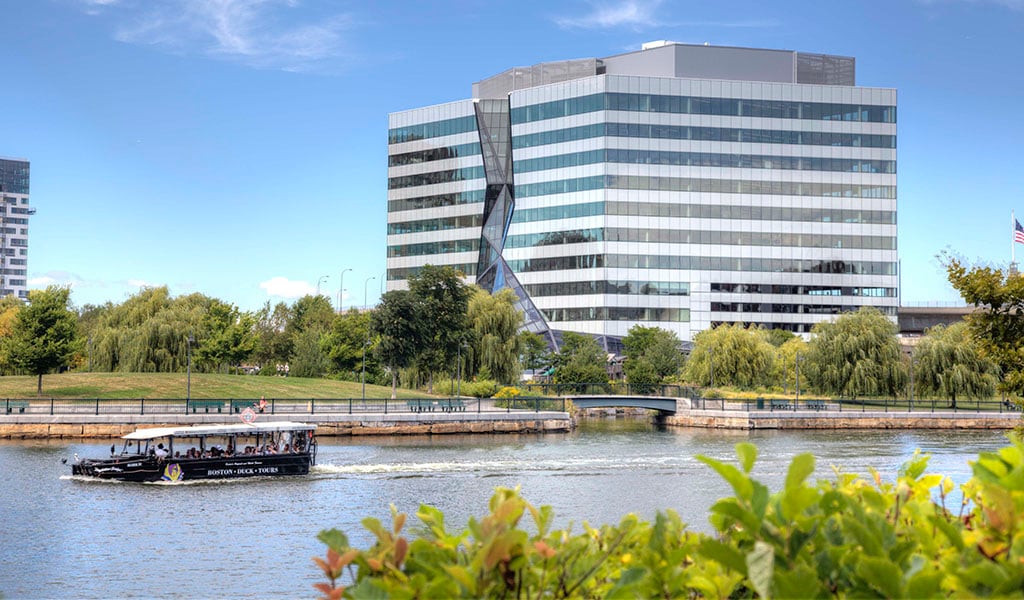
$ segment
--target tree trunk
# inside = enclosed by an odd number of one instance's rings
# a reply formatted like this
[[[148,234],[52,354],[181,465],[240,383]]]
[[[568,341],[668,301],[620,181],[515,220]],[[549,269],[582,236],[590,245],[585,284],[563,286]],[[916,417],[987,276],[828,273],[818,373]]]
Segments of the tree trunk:
[[[392,381],[391,400],[395,400],[397,397],[396,391],[397,389],[397,371],[392,368]]]
[[[37,396],[41,396],[42,394],[42,382],[43,374],[39,372],[38,376],[37,385]]]
[[[428,378],[428,393],[429,395],[433,395],[433,380],[434,376],[432,371]]]

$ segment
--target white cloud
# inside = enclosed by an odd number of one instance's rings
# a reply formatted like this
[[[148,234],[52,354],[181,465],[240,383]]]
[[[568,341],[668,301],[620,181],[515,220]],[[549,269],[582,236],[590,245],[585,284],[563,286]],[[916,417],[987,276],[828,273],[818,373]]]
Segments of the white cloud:
[[[580,17],[565,17],[554,19],[559,26],[567,28],[604,29],[625,26],[637,28],[646,28],[656,24],[654,12],[661,0],[621,0],[616,3],[595,3],[591,12]]]
[[[622,27],[638,31],[657,27],[664,28],[697,28],[704,30],[711,28],[725,29],[742,28],[769,28],[779,26],[779,21],[772,19],[748,19],[729,21],[674,21],[657,12],[663,0],[619,0],[615,2],[590,2],[591,12],[580,17],[560,17],[554,19],[555,23],[566,29],[608,29]],[[1008,2],[1024,2],[1024,0],[1000,0]],[[630,51],[639,49],[639,45],[625,50]]]
[[[275,277],[260,283],[259,287],[267,292],[268,296],[292,299],[298,298],[316,293],[315,287],[306,281],[296,281],[290,280],[284,277]]]
[[[147,0],[82,0],[89,14],[102,14],[114,23],[114,38],[125,43],[152,46],[175,54],[203,56],[240,63],[251,67],[295,71],[313,70],[343,55],[345,42],[343,32],[351,27],[352,19],[348,14],[319,15],[310,11],[303,13],[292,10],[300,6],[298,0],[172,0],[164,2],[151,2]],[[100,4],[105,10],[101,12],[97,8]],[[295,21],[305,17],[306,22]]]

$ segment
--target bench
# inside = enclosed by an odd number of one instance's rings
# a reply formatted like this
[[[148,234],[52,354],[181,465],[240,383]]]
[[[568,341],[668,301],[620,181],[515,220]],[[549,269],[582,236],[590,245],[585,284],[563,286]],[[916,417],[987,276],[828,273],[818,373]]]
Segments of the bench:
[[[1007,400],[1003,400],[1003,404],[1006,410],[1011,411],[1022,411],[1022,406],[1013,401]],[[7,411],[10,412],[10,410]]]
[[[785,400],[770,400],[770,406],[771,410],[793,410],[793,405],[789,401]]]
[[[823,410],[826,408],[826,404],[824,400],[806,400],[806,408],[813,410]]]
[[[204,412],[209,413],[211,408],[216,408],[218,413],[222,412],[225,403],[221,400],[190,400],[189,405],[193,413],[196,413],[199,408],[204,409]]]
[[[19,413],[25,413],[25,412],[29,405],[29,401],[16,401],[8,400],[6,403],[6,411],[8,415],[14,412],[14,409],[17,409]]]
[[[257,411],[256,405],[253,401],[247,400],[231,400],[230,404],[231,408],[231,412],[235,413],[239,413],[246,408],[252,408]]]
[[[441,403],[442,410],[446,412],[465,411],[466,407],[465,402],[461,399],[450,399]]]
[[[435,404],[433,401],[425,400],[409,400],[407,403],[409,410],[413,412],[423,412],[428,411],[433,412]]]

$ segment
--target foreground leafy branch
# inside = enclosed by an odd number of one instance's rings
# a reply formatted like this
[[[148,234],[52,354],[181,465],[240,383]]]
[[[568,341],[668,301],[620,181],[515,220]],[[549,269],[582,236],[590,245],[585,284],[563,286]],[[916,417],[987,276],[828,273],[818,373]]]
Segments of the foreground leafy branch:
[[[657,514],[652,524],[629,514],[617,524],[594,528],[584,523],[582,533],[551,529],[553,514],[550,507],[533,507],[516,490],[499,488],[489,502],[489,513],[457,534],[447,531],[441,510],[423,505],[416,514],[423,527],[410,538],[403,534],[406,516],[393,510],[390,528],[373,518],[362,522],[377,540],[369,550],[351,549],[344,533],[327,529],[318,536],[328,547],[326,559],[314,558],[328,580],[315,586],[327,598],[667,598],[956,597],[1020,595],[1024,587],[1024,443],[1012,436],[1009,445],[994,453],[982,453],[973,464],[973,477],[961,487],[962,499],[956,506],[946,506],[955,484],[945,476],[925,473],[928,457],[917,454],[902,466],[895,482],[885,482],[873,470],[869,479],[837,472],[833,480],[808,481],[816,466],[812,455],[799,455],[792,460],[782,489],[774,493],[751,476],[758,452],[752,444],[736,445],[737,465],[699,457],[731,485],[734,494],[713,504],[710,517],[718,535],[691,533],[673,510]]]

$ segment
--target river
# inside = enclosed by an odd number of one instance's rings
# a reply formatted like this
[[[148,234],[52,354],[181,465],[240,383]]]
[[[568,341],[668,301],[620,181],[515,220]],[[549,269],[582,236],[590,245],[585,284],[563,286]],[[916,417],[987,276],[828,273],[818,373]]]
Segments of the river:
[[[61,457],[105,455],[111,443],[0,442],[0,595],[6,598],[213,597],[314,597],[319,574],[310,557],[325,552],[315,536],[321,529],[333,527],[346,531],[354,545],[367,548],[371,540],[359,523],[366,515],[388,520],[390,503],[411,516],[422,502],[442,508],[451,529],[461,528],[470,516],[483,514],[494,488],[521,486],[523,495],[535,505],[552,505],[558,526],[613,523],[630,511],[651,519],[659,509],[673,508],[696,530],[708,532],[707,507],[729,492],[729,487],[694,456],[702,454],[734,462],[734,444],[750,440],[760,449],[753,475],[777,491],[793,455],[809,452],[818,457],[816,477],[831,478],[833,465],[847,472],[866,474],[871,466],[892,480],[899,465],[918,448],[932,454],[929,471],[947,474],[960,483],[970,476],[968,461],[980,452],[1004,446],[1004,431],[743,431],[659,429],[637,419],[601,419],[586,421],[572,433],[533,435],[461,435],[426,437],[322,438],[317,465],[308,477],[169,485],[96,482],[74,479]]]

